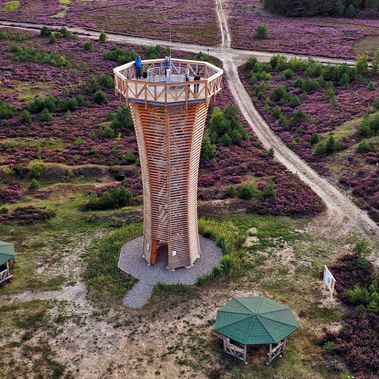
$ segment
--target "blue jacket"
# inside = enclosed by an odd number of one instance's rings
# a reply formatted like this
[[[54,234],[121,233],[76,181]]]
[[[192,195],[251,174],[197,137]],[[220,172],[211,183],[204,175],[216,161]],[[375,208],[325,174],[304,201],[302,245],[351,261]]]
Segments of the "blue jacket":
[[[165,59],[163,64],[166,69],[169,69],[171,65],[170,59]]]
[[[142,68],[142,62],[140,57],[136,57],[135,60],[135,67],[138,68]]]

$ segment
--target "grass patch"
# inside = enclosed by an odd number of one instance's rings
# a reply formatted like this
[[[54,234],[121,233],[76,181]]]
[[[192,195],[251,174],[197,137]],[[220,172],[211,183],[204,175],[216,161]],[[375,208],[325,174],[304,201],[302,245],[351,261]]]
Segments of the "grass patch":
[[[135,283],[136,279],[126,274],[118,268],[118,262],[121,249],[124,244],[132,239],[136,238],[142,234],[142,225],[138,224],[130,224],[100,239],[95,243],[87,257],[88,264],[84,274],[85,282],[92,296],[98,301],[108,303],[120,299]]]
[[[4,3],[3,6],[3,10],[8,11],[12,11],[17,9],[20,8],[21,4],[22,3],[18,0],[14,0],[16,1],[9,1]]]
[[[59,0],[59,3],[63,5],[70,5],[71,4],[71,0]]]

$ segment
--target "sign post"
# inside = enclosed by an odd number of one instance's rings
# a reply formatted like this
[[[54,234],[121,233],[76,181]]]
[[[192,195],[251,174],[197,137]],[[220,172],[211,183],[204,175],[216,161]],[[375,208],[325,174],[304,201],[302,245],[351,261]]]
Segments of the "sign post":
[[[325,286],[329,289],[331,298],[332,301],[333,299],[333,295],[335,287],[336,281],[334,277],[325,264],[324,268],[323,281]]]

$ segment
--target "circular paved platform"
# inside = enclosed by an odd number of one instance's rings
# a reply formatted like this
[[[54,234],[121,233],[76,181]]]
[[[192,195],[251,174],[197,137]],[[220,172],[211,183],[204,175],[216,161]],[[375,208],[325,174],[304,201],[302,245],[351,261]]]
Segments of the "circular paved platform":
[[[206,275],[211,273],[213,268],[219,264],[222,254],[222,250],[211,240],[200,236],[201,255],[190,268],[181,268],[171,271],[166,268],[167,264],[167,250],[160,249],[158,253],[158,263],[150,267],[144,258],[142,258],[143,238],[142,236],[125,244],[121,251],[119,262],[119,268],[131,275],[139,280],[127,294],[124,299],[124,304],[132,308],[139,308],[146,304],[151,295],[154,285],[158,283],[167,284],[180,284],[191,285],[195,284],[200,276]]]

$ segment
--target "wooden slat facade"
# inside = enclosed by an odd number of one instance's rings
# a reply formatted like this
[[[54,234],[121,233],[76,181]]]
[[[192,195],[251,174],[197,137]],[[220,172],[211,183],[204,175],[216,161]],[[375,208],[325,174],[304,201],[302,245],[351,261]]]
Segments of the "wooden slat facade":
[[[197,215],[197,186],[200,154],[204,128],[210,99],[221,90],[222,70],[203,62],[183,61],[175,60],[176,65],[194,71],[198,69],[204,75],[211,75],[209,84],[208,77],[202,78],[204,97],[199,99],[200,89],[194,92],[194,82],[170,83],[156,86],[156,82],[143,83],[139,80],[134,89],[134,79],[126,79],[128,72],[131,76],[134,70],[131,66],[115,69],[115,80],[116,92],[121,94],[128,102],[131,109],[139,151],[143,184],[144,212],[144,238],[143,255],[149,264],[156,264],[158,243],[168,243],[168,269],[191,266],[200,255]],[[143,61],[144,64],[158,64],[157,59],[152,62]],[[182,102],[183,93],[187,100]]]

